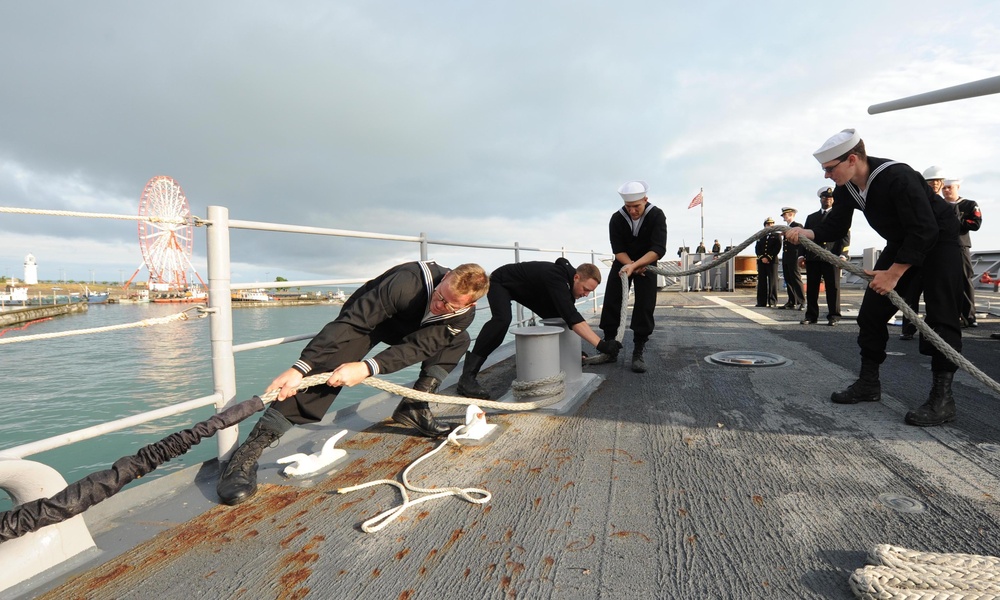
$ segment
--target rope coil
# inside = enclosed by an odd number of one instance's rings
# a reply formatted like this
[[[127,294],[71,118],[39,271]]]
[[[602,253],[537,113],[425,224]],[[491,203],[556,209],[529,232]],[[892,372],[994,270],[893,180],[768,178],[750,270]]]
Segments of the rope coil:
[[[869,551],[868,560],[872,564],[855,570],[849,580],[852,591],[859,599],[866,600],[1000,600],[1000,558],[982,555],[934,553],[917,551],[888,545],[878,545]]]

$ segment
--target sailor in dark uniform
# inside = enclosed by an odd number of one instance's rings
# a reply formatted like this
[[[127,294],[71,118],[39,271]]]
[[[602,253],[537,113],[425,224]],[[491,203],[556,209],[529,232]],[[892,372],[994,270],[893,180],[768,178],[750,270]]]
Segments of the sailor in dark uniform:
[[[982,222],[982,216],[977,202],[960,196],[959,191],[961,180],[955,179],[946,179],[941,190],[943,197],[953,206],[960,225],[960,231],[959,242],[962,247],[964,280],[962,300],[960,306],[960,319],[963,327],[978,327],[975,309],[975,294],[973,281],[975,276],[971,259],[971,242],[969,233],[980,229]]]
[[[824,287],[828,307],[827,324],[834,327],[841,320],[840,297],[840,268],[823,260],[813,253],[803,249],[804,256],[800,257],[800,264],[805,266],[807,279],[806,288],[806,311],[801,324],[816,324],[819,314],[818,300],[821,281]],[[812,229],[825,219],[834,203],[832,187],[824,186],[818,190],[817,194],[820,199],[821,209],[807,216],[804,229]],[[840,257],[844,257],[850,244],[850,231],[844,237],[836,241],[819,243],[822,248]]]
[[[560,318],[583,339],[611,358],[616,359],[621,345],[615,340],[602,340],[590,327],[575,306],[576,300],[586,297],[598,287],[601,281],[601,273],[595,265],[586,262],[575,269],[567,259],[560,257],[555,262],[535,261],[507,264],[491,272],[488,299],[492,316],[479,332],[473,349],[466,354],[462,375],[457,386],[458,393],[463,396],[484,399],[491,398],[489,393],[476,378],[486,358],[500,346],[512,322],[511,302],[515,301],[526,307],[542,318]]]
[[[800,235],[818,241],[831,241],[842,237],[849,230],[855,209],[862,211],[872,228],[886,240],[886,245],[872,271],[867,272],[872,278],[866,291],[858,315],[861,370],[858,380],[843,391],[832,394],[832,402],[846,404],[881,400],[879,369],[886,356],[888,333],[887,321],[898,311],[885,295],[896,288],[905,289],[912,278],[921,274],[926,308],[925,322],[953,349],[960,352],[962,343],[958,314],[959,296],[961,288],[961,248],[958,242],[959,224],[952,207],[932,191],[920,174],[908,166],[891,160],[867,156],[863,141],[854,129],[846,129],[827,140],[814,154],[827,176],[837,184],[834,193],[835,203],[826,220],[811,229],[796,228],[786,232],[786,237],[796,243]],[[939,425],[954,420],[956,413],[951,387],[956,365],[921,337],[920,352],[931,356],[933,382],[927,402],[906,414],[905,423],[921,426]]]
[[[755,245],[755,251],[757,258],[757,307],[775,307],[777,300],[778,257],[782,244],[782,236],[778,233],[773,231],[758,240]],[[774,220],[769,217],[763,223],[764,227],[770,227],[774,225]]]
[[[782,271],[788,297],[788,301],[779,308],[803,310],[805,303],[799,261],[801,246],[783,239],[782,257],[781,261]],[[791,207],[783,207],[781,215],[788,227],[802,227],[802,224],[794,220],[797,210]]]
[[[278,390],[277,401],[268,407],[244,443],[237,448],[220,477],[216,492],[224,503],[234,505],[249,499],[256,491],[257,460],[265,448],[273,444],[294,425],[319,422],[344,386],[354,386],[370,376],[397,371],[421,362],[420,374],[414,386],[416,390],[433,393],[462,357],[471,342],[467,329],[475,318],[475,302],[487,292],[490,281],[480,265],[464,264],[451,271],[432,262],[421,261],[401,264],[370,280],[348,298],[336,319],[325,326],[304,348],[295,364],[276,378],[265,391]],[[424,436],[435,437],[448,433],[449,427],[434,418],[427,403],[404,398],[393,414],[393,421],[412,427]],[[296,392],[305,375],[333,371],[327,383]],[[388,344],[387,348],[364,360],[365,355],[380,342]]]
[[[657,263],[666,253],[667,227],[664,211],[648,202],[648,185],[643,181],[631,181],[620,186],[618,192],[625,204],[612,215],[609,224],[610,244],[615,257],[607,282],[600,323],[605,341],[615,340],[621,323],[622,285],[619,273],[626,272],[630,284],[634,287],[634,300],[631,324],[634,345],[631,369],[639,374],[647,369],[643,356],[644,347],[655,327],[654,312],[656,303],[657,279],[655,274],[646,272],[646,267]]]

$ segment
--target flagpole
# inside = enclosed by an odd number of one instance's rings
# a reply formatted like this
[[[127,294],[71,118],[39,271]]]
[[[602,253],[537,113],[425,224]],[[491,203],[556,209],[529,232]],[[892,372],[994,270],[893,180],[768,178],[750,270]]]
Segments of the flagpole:
[[[705,205],[703,193],[703,188],[700,188],[700,192],[698,193],[702,195],[701,210],[701,243],[703,247],[705,238],[704,233],[704,205]]]

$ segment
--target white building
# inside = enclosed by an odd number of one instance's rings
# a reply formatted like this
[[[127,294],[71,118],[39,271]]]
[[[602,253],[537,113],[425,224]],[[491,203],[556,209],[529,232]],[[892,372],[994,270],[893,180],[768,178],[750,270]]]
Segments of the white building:
[[[38,285],[38,276],[36,260],[34,256],[30,254],[28,254],[25,259],[24,264],[24,275],[23,280],[26,285]]]

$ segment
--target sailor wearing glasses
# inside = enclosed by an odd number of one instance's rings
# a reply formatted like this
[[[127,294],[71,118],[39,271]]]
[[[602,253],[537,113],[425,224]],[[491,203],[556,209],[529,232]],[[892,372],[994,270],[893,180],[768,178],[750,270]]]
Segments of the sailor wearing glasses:
[[[474,321],[476,301],[488,292],[489,280],[484,270],[477,264],[463,264],[452,271],[433,262],[407,262],[392,268],[364,284],[347,299],[335,320],[329,323],[306,345],[297,361],[270,384],[266,391],[278,390],[277,401],[268,407],[246,440],[235,452],[223,471],[217,487],[218,496],[225,504],[236,505],[248,499],[256,493],[257,460],[265,448],[273,444],[294,425],[320,422],[343,386],[354,386],[370,376],[398,371],[410,365],[421,364],[420,376],[414,385],[415,390],[433,393],[462,357],[471,342],[467,329]],[[404,398],[393,414],[393,420],[413,428],[426,437],[438,437],[448,433],[450,428],[434,418],[427,403]],[[296,391],[305,375],[328,372],[333,372],[327,383]],[[363,358],[380,342],[389,346],[369,358]]]
[[[922,277],[926,311],[925,322],[956,351],[961,351],[961,331],[958,317],[962,278],[962,251],[958,241],[959,225],[953,208],[941,197],[934,193],[919,173],[907,165],[887,159],[868,156],[862,139],[854,129],[846,129],[827,140],[814,154],[826,176],[835,182],[834,204],[827,218],[810,229],[797,228],[786,231],[786,238],[795,243],[800,235],[818,242],[838,240],[849,231],[855,209],[862,212],[872,228],[886,240],[886,245],[872,271],[867,271],[871,278],[858,314],[861,367],[859,379],[843,391],[831,394],[834,403],[850,404],[881,399],[879,369],[886,356],[888,333],[887,323],[897,310],[886,296],[893,289],[907,290],[914,278]],[[956,412],[951,386],[956,364],[921,338],[920,352],[931,356],[933,382],[928,399],[924,404],[906,414],[905,423],[918,426],[938,425],[954,420]]]

